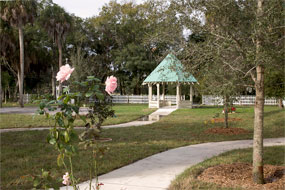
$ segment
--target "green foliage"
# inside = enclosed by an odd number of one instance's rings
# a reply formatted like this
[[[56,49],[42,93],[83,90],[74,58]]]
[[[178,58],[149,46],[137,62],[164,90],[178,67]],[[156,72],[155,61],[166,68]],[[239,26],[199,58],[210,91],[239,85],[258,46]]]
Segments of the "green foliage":
[[[265,92],[267,97],[284,98],[285,96],[285,71],[282,69],[270,69],[272,70],[268,70],[265,74]]]
[[[37,2],[36,0],[24,1],[20,0],[16,0],[14,1],[1,1],[0,18],[6,21],[7,21],[13,26],[18,28],[23,26],[34,21],[36,15],[37,7]]]
[[[62,44],[65,39],[67,33],[70,29],[71,28],[72,18],[63,8],[56,4],[47,4],[41,12],[40,17],[39,19],[40,23],[47,32],[49,36],[53,39],[57,45]]]

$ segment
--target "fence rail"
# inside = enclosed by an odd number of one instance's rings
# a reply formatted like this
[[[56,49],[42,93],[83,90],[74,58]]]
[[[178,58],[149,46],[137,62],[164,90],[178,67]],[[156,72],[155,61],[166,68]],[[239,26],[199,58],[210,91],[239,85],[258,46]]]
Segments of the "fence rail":
[[[223,101],[222,97],[209,95],[203,95],[202,98],[202,104],[205,105],[223,105]],[[255,96],[238,96],[240,97],[235,97],[233,103],[235,105],[254,105],[255,103]],[[265,101],[265,105],[277,105],[278,103],[276,99],[274,98],[266,98]],[[285,102],[285,100],[283,100],[283,105]]]

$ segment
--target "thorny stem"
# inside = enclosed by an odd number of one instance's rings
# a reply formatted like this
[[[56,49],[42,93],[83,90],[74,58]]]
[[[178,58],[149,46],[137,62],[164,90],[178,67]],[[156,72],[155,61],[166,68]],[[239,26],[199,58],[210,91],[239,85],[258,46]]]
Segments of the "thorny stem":
[[[92,154],[91,153],[91,157],[89,165],[90,166],[89,173],[89,180],[90,178],[89,186],[89,190],[92,190],[92,162],[91,162],[93,158]],[[93,147],[93,151],[94,153],[94,149]]]
[[[73,172],[73,168],[71,156],[69,156],[70,167],[71,171],[71,177],[72,185],[74,189],[74,190],[78,190],[77,189],[74,178]]]
[[[64,158],[60,158],[62,159],[62,162],[64,166],[66,171],[68,171],[68,169],[64,161]],[[66,189],[68,190],[68,186],[67,184]],[[62,154],[62,151],[60,151],[60,154]]]
[[[98,152],[98,145],[96,142],[96,149],[97,151],[94,151],[93,149],[93,153],[95,153],[94,156],[95,157],[94,160],[94,169],[96,181],[95,186],[96,184],[96,190],[99,189],[98,186],[99,182],[98,184],[98,177],[97,172],[98,174],[97,170],[98,172],[97,163],[97,158],[98,154],[95,154]]]

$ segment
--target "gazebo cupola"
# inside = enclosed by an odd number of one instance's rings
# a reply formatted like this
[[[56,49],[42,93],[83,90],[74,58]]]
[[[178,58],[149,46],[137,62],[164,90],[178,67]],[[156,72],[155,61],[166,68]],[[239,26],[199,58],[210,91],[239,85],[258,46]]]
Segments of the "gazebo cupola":
[[[183,65],[177,57],[172,54],[168,54],[164,59],[151,73],[148,77],[144,80],[143,85],[148,84],[149,100],[149,108],[159,108],[165,106],[171,105],[171,102],[165,100],[165,84],[176,84],[176,102],[177,108],[189,107],[192,108],[193,102],[193,85],[198,81],[189,73],[184,71]],[[181,101],[181,85],[183,84],[190,85],[190,101]],[[157,90],[157,96],[156,100],[152,100],[152,86],[156,84]],[[162,96],[160,96],[160,85],[162,85]]]

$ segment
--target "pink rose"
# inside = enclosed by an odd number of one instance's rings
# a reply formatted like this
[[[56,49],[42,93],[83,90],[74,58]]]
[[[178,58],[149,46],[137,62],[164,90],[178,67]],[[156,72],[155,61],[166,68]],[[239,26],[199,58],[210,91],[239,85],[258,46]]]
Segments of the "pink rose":
[[[107,77],[106,82],[105,81],[106,86],[105,90],[109,95],[113,93],[117,87],[117,78],[113,76],[109,76],[111,77]]]
[[[58,82],[59,80],[60,82],[61,83],[64,81],[69,79],[71,74],[74,70],[74,68],[71,68],[69,64],[67,64],[65,65],[60,67],[60,71],[58,72],[56,77]]]
[[[64,176],[63,174],[63,182],[61,182],[65,185],[69,185],[70,183],[70,179],[69,174],[67,171]]]

